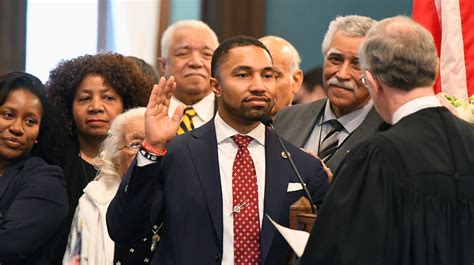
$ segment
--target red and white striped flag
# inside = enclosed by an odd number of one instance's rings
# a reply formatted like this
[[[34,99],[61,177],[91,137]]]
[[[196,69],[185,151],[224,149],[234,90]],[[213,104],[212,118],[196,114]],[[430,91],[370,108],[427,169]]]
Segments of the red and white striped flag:
[[[413,19],[427,28],[433,35],[440,60],[440,66],[438,78],[434,88],[436,93],[442,91],[450,95],[465,99],[469,96],[474,94],[474,0],[413,0]]]

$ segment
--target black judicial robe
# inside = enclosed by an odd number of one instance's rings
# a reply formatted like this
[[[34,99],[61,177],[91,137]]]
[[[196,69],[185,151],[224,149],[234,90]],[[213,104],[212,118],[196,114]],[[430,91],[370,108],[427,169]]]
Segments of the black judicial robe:
[[[322,205],[300,265],[353,264],[367,265],[376,264],[425,265],[470,265],[474,264],[474,126],[455,117],[444,107],[423,109],[404,118],[392,127],[387,126],[351,151],[335,175],[337,177]]]

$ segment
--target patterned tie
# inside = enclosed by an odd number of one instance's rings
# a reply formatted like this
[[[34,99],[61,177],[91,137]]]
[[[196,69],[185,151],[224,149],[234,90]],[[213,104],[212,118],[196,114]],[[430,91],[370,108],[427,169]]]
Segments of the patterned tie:
[[[319,153],[318,155],[324,163],[328,161],[336,151],[339,143],[338,136],[339,132],[343,129],[343,127],[337,120],[333,119],[328,121],[331,125],[331,129],[320,144]]]
[[[188,107],[186,108],[185,108],[183,117],[177,132],[177,135],[180,135],[185,133],[194,129],[194,126],[192,118],[197,115],[197,114],[193,107]]]
[[[249,151],[246,146],[254,139],[244,135],[236,135],[231,137],[238,146],[238,150],[233,164],[232,179],[233,210],[234,238],[234,265],[247,264],[259,264],[260,260],[260,229],[258,205],[258,191],[256,173],[254,165]]]

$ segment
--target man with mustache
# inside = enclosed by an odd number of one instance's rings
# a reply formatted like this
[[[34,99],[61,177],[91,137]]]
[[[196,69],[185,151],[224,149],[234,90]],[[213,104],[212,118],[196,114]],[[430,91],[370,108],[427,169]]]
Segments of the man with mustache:
[[[368,90],[360,80],[362,76],[359,64],[358,50],[368,30],[377,22],[371,18],[360,16],[338,17],[331,22],[322,44],[322,53],[324,57],[323,72],[323,87],[328,97],[308,104],[296,105],[279,111],[275,119],[275,126],[282,136],[294,144],[317,154],[329,168],[335,171],[343,159],[353,146],[372,135],[382,120],[373,107]]]
[[[130,242],[140,237],[140,227],[146,227],[150,216],[156,216],[163,224],[160,243],[151,264],[247,264],[258,265],[262,264],[281,265],[286,264],[289,246],[268,219],[267,214],[278,223],[289,226],[289,206],[304,195],[303,190],[287,160],[287,155],[282,155],[277,137],[259,121],[270,112],[274,104],[275,82],[272,58],[266,47],[256,39],[248,37],[236,37],[224,41],[213,54],[211,86],[218,100],[218,111],[214,119],[199,128],[180,136],[176,136],[183,110],[180,106],[172,116],[168,116],[169,101],[175,86],[173,76],[166,81],[162,78],[152,91],[145,116],[145,139],[139,154],[124,178],[107,212],[107,223],[110,236],[116,242]],[[288,142],[287,147],[296,164],[314,201],[321,201],[328,187],[327,176],[320,161]],[[153,207],[151,215],[150,197],[158,198]]]
[[[218,44],[218,38],[211,28],[206,24],[200,21],[194,20],[183,20],[175,23],[168,27],[164,32],[161,41],[161,57],[158,59],[160,72],[163,76],[167,77],[174,76],[177,87],[171,99],[170,108],[169,108],[171,116],[177,106],[182,105],[186,106],[183,121],[177,134],[180,134],[198,127],[209,121],[214,115],[217,110],[217,103],[209,85],[210,79],[210,71],[211,59],[214,51]]]

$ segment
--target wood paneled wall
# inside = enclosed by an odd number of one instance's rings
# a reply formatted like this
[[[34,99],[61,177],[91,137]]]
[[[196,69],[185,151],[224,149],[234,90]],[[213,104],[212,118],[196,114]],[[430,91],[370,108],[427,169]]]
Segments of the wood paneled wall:
[[[207,23],[216,33],[220,42],[230,37],[241,35],[246,35],[258,38],[262,37],[264,33],[265,13],[265,0],[202,0],[201,16],[203,21]]]
[[[26,13],[27,5],[26,0],[1,0],[0,3],[0,74],[4,74],[7,72],[14,70],[25,70],[26,40]],[[46,44],[37,44],[40,45],[48,45]]]

